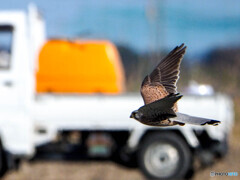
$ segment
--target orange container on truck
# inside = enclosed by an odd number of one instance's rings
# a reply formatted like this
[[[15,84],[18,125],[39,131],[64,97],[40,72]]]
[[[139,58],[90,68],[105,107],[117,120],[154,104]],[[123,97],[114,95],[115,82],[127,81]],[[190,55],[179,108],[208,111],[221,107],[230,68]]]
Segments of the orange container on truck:
[[[57,40],[49,40],[40,51],[36,76],[36,89],[38,93],[48,92],[63,93],[120,93],[124,91],[125,87],[125,82],[124,71],[116,47],[108,41],[79,41]]]

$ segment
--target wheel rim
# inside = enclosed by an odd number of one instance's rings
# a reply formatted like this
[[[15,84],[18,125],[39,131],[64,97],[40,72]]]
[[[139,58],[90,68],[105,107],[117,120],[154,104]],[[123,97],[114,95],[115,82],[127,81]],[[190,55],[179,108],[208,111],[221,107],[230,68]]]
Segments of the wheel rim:
[[[156,142],[156,143],[151,144],[147,149],[144,155],[144,163],[149,173],[157,177],[168,177],[173,175],[177,168],[180,160],[179,153],[177,149],[172,145],[167,143],[160,142]]]

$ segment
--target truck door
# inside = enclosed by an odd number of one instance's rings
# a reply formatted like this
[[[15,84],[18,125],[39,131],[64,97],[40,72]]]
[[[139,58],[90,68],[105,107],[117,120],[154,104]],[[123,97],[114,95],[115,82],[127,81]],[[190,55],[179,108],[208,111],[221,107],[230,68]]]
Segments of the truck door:
[[[13,26],[9,25],[0,25],[0,107],[6,109],[13,108],[15,109],[18,105],[18,98],[17,87],[15,82],[17,77],[16,72],[14,71],[12,59],[13,59],[12,49],[13,45],[13,33],[14,29]]]
[[[29,102],[27,97],[30,97],[29,88],[28,86],[29,82],[27,77],[29,77],[27,65],[28,60],[26,55],[28,51],[27,52],[26,34],[24,21],[19,21],[25,18],[20,17],[16,20],[15,24],[6,24],[7,21],[0,21],[0,137],[5,150],[14,154],[20,154],[31,155],[33,152],[33,126],[31,120],[29,116],[29,112],[27,107]]]

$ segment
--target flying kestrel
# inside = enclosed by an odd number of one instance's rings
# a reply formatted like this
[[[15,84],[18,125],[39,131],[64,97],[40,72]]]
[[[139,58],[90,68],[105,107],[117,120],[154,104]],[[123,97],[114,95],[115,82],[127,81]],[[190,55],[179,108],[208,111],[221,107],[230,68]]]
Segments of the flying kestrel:
[[[198,117],[195,117],[180,113],[177,112],[177,101],[183,96],[177,93],[177,89],[176,84],[179,77],[179,69],[181,61],[182,60],[186,50],[186,46],[182,45],[175,48],[162,60],[152,72],[151,74],[146,76],[143,81],[141,87],[141,94],[143,98],[145,105],[141,107],[137,110],[133,111],[130,117],[135,119],[144,124],[154,126],[162,126],[185,125],[185,123],[200,125],[210,124],[211,125],[219,125],[220,121]]]

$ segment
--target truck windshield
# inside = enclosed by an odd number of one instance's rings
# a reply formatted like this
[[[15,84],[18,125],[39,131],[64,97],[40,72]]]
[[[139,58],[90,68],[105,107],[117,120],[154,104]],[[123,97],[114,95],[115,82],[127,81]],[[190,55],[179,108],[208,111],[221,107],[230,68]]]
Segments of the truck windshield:
[[[10,67],[11,51],[12,47],[12,43],[13,27],[9,25],[0,25],[0,70],[9,69]]]

